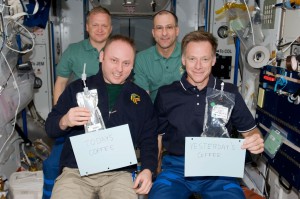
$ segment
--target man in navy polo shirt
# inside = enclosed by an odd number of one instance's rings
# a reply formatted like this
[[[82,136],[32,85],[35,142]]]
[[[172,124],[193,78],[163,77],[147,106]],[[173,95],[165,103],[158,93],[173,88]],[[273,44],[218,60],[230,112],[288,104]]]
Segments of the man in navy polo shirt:
[[[234,199],[245,198],[243,192],[235,178],[227,177],[184,177],[184,169],[185,137],[194,137],[201,136],[203,129],[204,118],[205,114],[206,94],[208,87],[220,90],[222,81],[215,78],[211,73],[212,67],[216,61],[217,40],[212,34],[205,32],[195,31],[188,34],[183,38],[182,45],[182,62],[186,70],[180,81],[177,81],[170,85],[164,86],[159,89],[155,102],[155,107],[159,117],[159,125],[158,132],[164,132],[163,139],[163,145],[166,150],[168,155],[163,156],[162,171],[154,183],[149,195],[149,199],[187,199],[193,193],[200,194],[202,198],[206,199],[211,198]],[[233,124],[245,139],[242,148],[248,150],[254,154],[258,154],[264,151],[264,142],[252,116],[244,102],[236,86],[225,82],[224,91],[235,95],[234,105],[226,127],[229,133]]]

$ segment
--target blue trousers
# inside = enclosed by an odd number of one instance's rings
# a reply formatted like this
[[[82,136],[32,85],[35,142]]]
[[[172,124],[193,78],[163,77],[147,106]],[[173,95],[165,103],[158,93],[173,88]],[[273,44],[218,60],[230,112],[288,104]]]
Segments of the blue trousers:
[[[148,196],[148,199],[187,199],[194,193],[200,194],[202,199],[214,199],[218,198],[225,199],[245,199],[244,194],[237,180],[237,179],[229,177],[184,177],[184,156],[175,156],[167,155],[163,157],[162,166],[162,171],[157,177]]]

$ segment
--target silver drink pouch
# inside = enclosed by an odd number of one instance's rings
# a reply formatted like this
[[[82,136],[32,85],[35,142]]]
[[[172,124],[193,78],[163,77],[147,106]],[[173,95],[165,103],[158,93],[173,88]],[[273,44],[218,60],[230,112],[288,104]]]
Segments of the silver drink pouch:
[[[77,93],[76,96],[77,102],[79,106],[80,107],[84,107],[89,109],[91,113],[91,119],[85,126],[85,133],[86,133],[98,130],[105,129],[105,125],[103,120],[102,115],[97,105],[98,105],[98,97],[97,90],[95,89],[91,90],[86,90],[83,92]]]

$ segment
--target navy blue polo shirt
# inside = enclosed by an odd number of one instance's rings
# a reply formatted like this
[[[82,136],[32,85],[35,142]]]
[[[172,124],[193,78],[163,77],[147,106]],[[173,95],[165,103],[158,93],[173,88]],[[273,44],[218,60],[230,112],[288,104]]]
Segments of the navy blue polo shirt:
[[[186,80],[188,74],[184,73],[180,81],[176,81],[169,85],[164,86],[159,89],[155,102],[155,108],[159,117],[159,133],[163,133],[163,146],[171,155],[184,155],[185,143],[185,137],[197,137],[201,135],[203,131],[203,124],[205,112],[205,104],[207,87],[208,87],[214,88],[220,90],[222,81],[210,75],[209,78],[208,85],[200,91]],[[231,125],[235,126],[237,130],[241,133],[250,131],[256,127],[255,121],[245,103],[236,86],[226,82],[224,86],[224,91],[235,94],[235,105],[233,109],[229,120],[226,126],[229,133],[231,130]]]

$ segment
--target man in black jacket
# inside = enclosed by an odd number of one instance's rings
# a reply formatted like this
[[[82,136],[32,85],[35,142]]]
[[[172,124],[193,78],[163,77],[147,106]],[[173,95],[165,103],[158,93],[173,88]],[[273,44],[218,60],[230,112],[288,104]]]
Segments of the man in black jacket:
[[[52,198],[94,198],[97,194],[100,199],[105,198],[137,199],[137,194],[147,194],[152,186],[152,174],[155,170],[157,165],[157,119],[155,115],[150,97],[144,90],[132,83],[129,77],[133,68],[135,53],[135,47],[133,41],[126,37],[119,35],[114,35],[106,43],[104,50],[100,54],[101,63],[99,72],[95,75],[87,78],[86,85],[90,90],[97,89],[99,102],[98,107],[102,115],[106,128],[115,127],[125,124],[129,125],[132,140],[135,147],[140,149],[140,158],[142,166],[141,172],[133,183],[131,172],[136,168],[127,167],[116,170],[81,177],[70,141],[69,137],[86,133],[83,126],[90,121],[91,115],[90,111],[86,108],[79,107],[76,98],[76,94],[83,91],[83,84],[82,80],[77,80],[71,83],[62,94],[46,120],[46,131],[49,137],[57,138],[63,136],[67,137],[61,156],[60,165],[62,169],[62,173],[56,180],[52,194]]]

